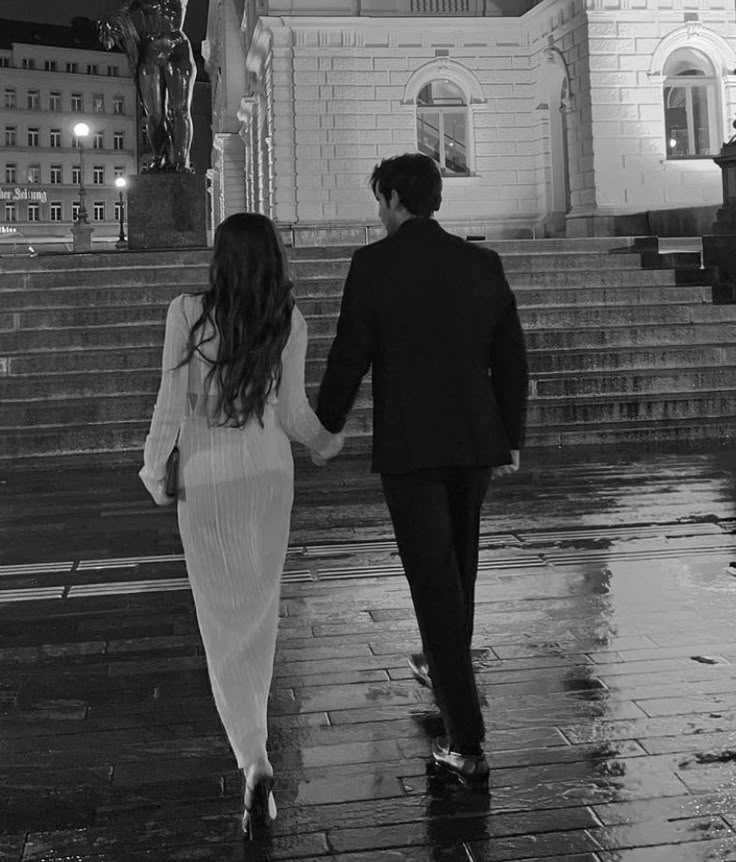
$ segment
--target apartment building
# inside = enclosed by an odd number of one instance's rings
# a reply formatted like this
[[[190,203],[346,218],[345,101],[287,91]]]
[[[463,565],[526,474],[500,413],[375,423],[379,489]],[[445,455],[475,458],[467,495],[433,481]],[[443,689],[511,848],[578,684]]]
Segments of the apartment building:
[[[124,54],[104,51],[97,40],[94,24],[88,19],[75,19],[70,27],[0,20],[0,249],[20,242],[38,247],[71,241],[71,226],[78,214],[81,179],[86,190],[86,207],[90,224],[94,225],[94,243],[114,241],[118,234],[119,192],[115,185],[115,178],[136,173],[139,141],[135,85]],[[77,139],[73,130],[82,121],[90,130],[86,139]]]

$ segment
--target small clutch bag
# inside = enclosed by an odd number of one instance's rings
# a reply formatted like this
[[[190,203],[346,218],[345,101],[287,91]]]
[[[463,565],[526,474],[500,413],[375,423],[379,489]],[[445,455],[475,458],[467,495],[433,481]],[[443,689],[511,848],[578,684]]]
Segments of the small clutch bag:
[[[180,454],[178,445],[175,445],[172,450],[166,462],[165,483],[165,492],[168,497],[177,497],[179,489],[179,468]]]

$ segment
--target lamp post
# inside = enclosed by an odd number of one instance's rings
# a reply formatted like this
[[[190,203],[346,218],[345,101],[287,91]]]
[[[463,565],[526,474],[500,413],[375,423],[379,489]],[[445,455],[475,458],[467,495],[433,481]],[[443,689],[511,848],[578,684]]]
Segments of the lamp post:
[[[118,240],[115,245],[119,249],[127,248],[127,242],[124,230],[124,191],[127,185],[127,181],[125,177],[121,176],[115,179],[115,184],[119,192],[119,221],[120,227]]]
[[[79,193],[80,206],[76,222],[88,224],[88,217],[86,207],[86,191],[84,187],[84,146],[83,139],[87,137],[90,131],[89,127],[86,123],[80,122],[75,125],[73,131],[78,143],[80,154],[80,170]]]
[[[90,131],[89,127],[86,123],[80,122],[75,125],[73,130],[80,152],[79,201],[79,211],[71,229],[73,240],[73,247],[75,252],[92,252],[92,239],[93,227],[88,223],[88,219],[85,201],[86,197],[86,191],[84,187],[84,150],[83,139],[89,135]]]

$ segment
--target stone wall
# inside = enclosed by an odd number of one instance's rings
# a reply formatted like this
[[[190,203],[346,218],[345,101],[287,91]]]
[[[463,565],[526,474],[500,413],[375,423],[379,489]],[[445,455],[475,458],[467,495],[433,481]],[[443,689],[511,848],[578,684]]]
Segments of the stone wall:
[[[449,76],[468,96],[471,176],[446,179],[442,215],[449,219],[533,223],[540,209],[534,160],[539,149],[538,120],[534,111],[536,91],[525,34],[518,20],[497,18],[481,24],[454,20],[451,34],[447,32],[447,22],[374,19],[262,18],[248,57],[249,69],[260,71],[272,64],[275,164],[273,217],[282,222],[365,222],[375,220],[375,204],[367,182],[374,165],[384,157],[416,149],[416,94],[428,80]]]

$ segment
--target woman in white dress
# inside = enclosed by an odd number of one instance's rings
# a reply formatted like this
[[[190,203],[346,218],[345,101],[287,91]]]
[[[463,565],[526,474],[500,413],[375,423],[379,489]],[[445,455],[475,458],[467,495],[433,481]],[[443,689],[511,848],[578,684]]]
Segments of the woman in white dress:
[[[294,304],[283,247],[271,222],[263,215],[242,213],[229,217],[216,230],[209,289],[199,294],[178,296],[169,305],[164,342],[162,377],[139,476],[158,505],[174,502],[165,493],[166,461],[178,438],[180,454],[179,526],[215,702],[245,782],[243,831],[251,837],[254,821],[268,823],[277,815],[272,793],[273,771],[266,750],[266,713],[276,642],[281,574],[286,554],[293,497],[293,462],[289,438],[305,444],[317,458],[328,459],[339,452],[344,439],[325,430],[308,404],[304,383],[307,330],[304,318]]]

